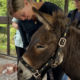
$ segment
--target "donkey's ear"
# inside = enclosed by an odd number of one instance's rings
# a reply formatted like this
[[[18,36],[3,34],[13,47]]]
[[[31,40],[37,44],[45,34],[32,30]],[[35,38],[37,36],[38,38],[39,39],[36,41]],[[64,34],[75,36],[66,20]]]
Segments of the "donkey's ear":
[[[75,19],[71,24],[71,26],[76,26],[77,24],[77,19]]]
[[[35,13],[35,14],[39,20],[41,22],[47,26],[45,27],[49,30],[51,28],[52,24],[52,16],[48,14],[44,13],[43,13],[39,11],[34,7],[32,7],[32,8]]]

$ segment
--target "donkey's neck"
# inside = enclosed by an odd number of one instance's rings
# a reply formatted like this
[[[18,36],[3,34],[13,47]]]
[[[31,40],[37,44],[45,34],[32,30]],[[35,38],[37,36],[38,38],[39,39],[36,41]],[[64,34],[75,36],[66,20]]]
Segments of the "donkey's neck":
[[[71,51],[73,55],[73,51],[76,52],[75,50],[79,48],[75,48],[79,46],[80,46],[80,45],[78,45],[80,42],[80,36],[79,38],[80,34],[80,30],[74,27],[70,27],[69,31],[67,35],[67,41],[65,46],[63,50],[64,53],[68,53],[66,52],[71,53]],[[65,48],[67,50],[68,51],[64,52]]]
[[[79,62],[78,61],[80,61],[80,58],[79,57],[80,57],[80,37],[79,37],[80,36],[80,30],[74,27],[70,27],[69,31],[67,36],[67,42],[64,48],[63,47],[62,54],[64,54],[64,58],[62,63],[61,66],[63,69],[68,74],[69,77],[73,78],[73,80],[74,80],[75,73],[80,72],[78,71],[79,70],[77,66],[75,66],[76,65],[80,66]],[[74,71],[71,70],[74,70]],[[76,71],[74,72],[74,71]],[[78,74],[76,76],[78,75]]]

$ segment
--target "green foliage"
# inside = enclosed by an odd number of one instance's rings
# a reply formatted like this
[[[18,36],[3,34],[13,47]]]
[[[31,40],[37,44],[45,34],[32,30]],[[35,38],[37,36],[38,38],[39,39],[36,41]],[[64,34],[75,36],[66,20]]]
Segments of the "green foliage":
[[[6,54],[7,50],[7,35],[1,34],[0,35],[0,52],[4,53],[5,52]]]
[[[16,31],[17,30],[13,28],[11,24],[10,27],[10,51],[11,55],[17,55],[14,53],[16,53],[14,41],[13,37],[14,37]],[[7,53],[7,35],[5,34],[4,36],[4,33],[0,33],[0,52],[3,53]],[[4,27],[2,28],[7,28],[7,25],[5,24],[0,24],[0,26]]]
[[[7,27],[4,27],[0,26],[0,33],[5,34],[3,35],[7,34]]]
[[[7,0],[0,0],[0,16],[6,16],[7,14]]]
[[[74,1],[73,0],[69,0],[69,3],[68,12],[76,8],[75,5]]]

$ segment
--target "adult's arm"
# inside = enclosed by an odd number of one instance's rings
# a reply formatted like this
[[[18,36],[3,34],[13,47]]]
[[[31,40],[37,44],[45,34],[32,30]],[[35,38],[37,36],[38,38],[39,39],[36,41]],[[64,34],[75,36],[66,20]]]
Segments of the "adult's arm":
[[[18,19],[14,18],[12,20],[12,26],[16,29],[18,30],[18,25],[17,22],[18,24]]]
[[[18,30],[18,24],[16,22],[12,22],[12,26],[16,29]]]

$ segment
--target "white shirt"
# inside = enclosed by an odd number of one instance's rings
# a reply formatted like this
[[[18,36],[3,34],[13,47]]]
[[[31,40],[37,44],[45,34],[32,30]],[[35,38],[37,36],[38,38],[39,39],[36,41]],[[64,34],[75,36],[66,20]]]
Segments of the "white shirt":
[[[23,48],[23,44],[21,36],[19,30],[16,30],[16,33],[14,37],[15,42],[15,46]],[[14,18],[13,17],[12,22],[14,22],[18,23],[18,19]]]

